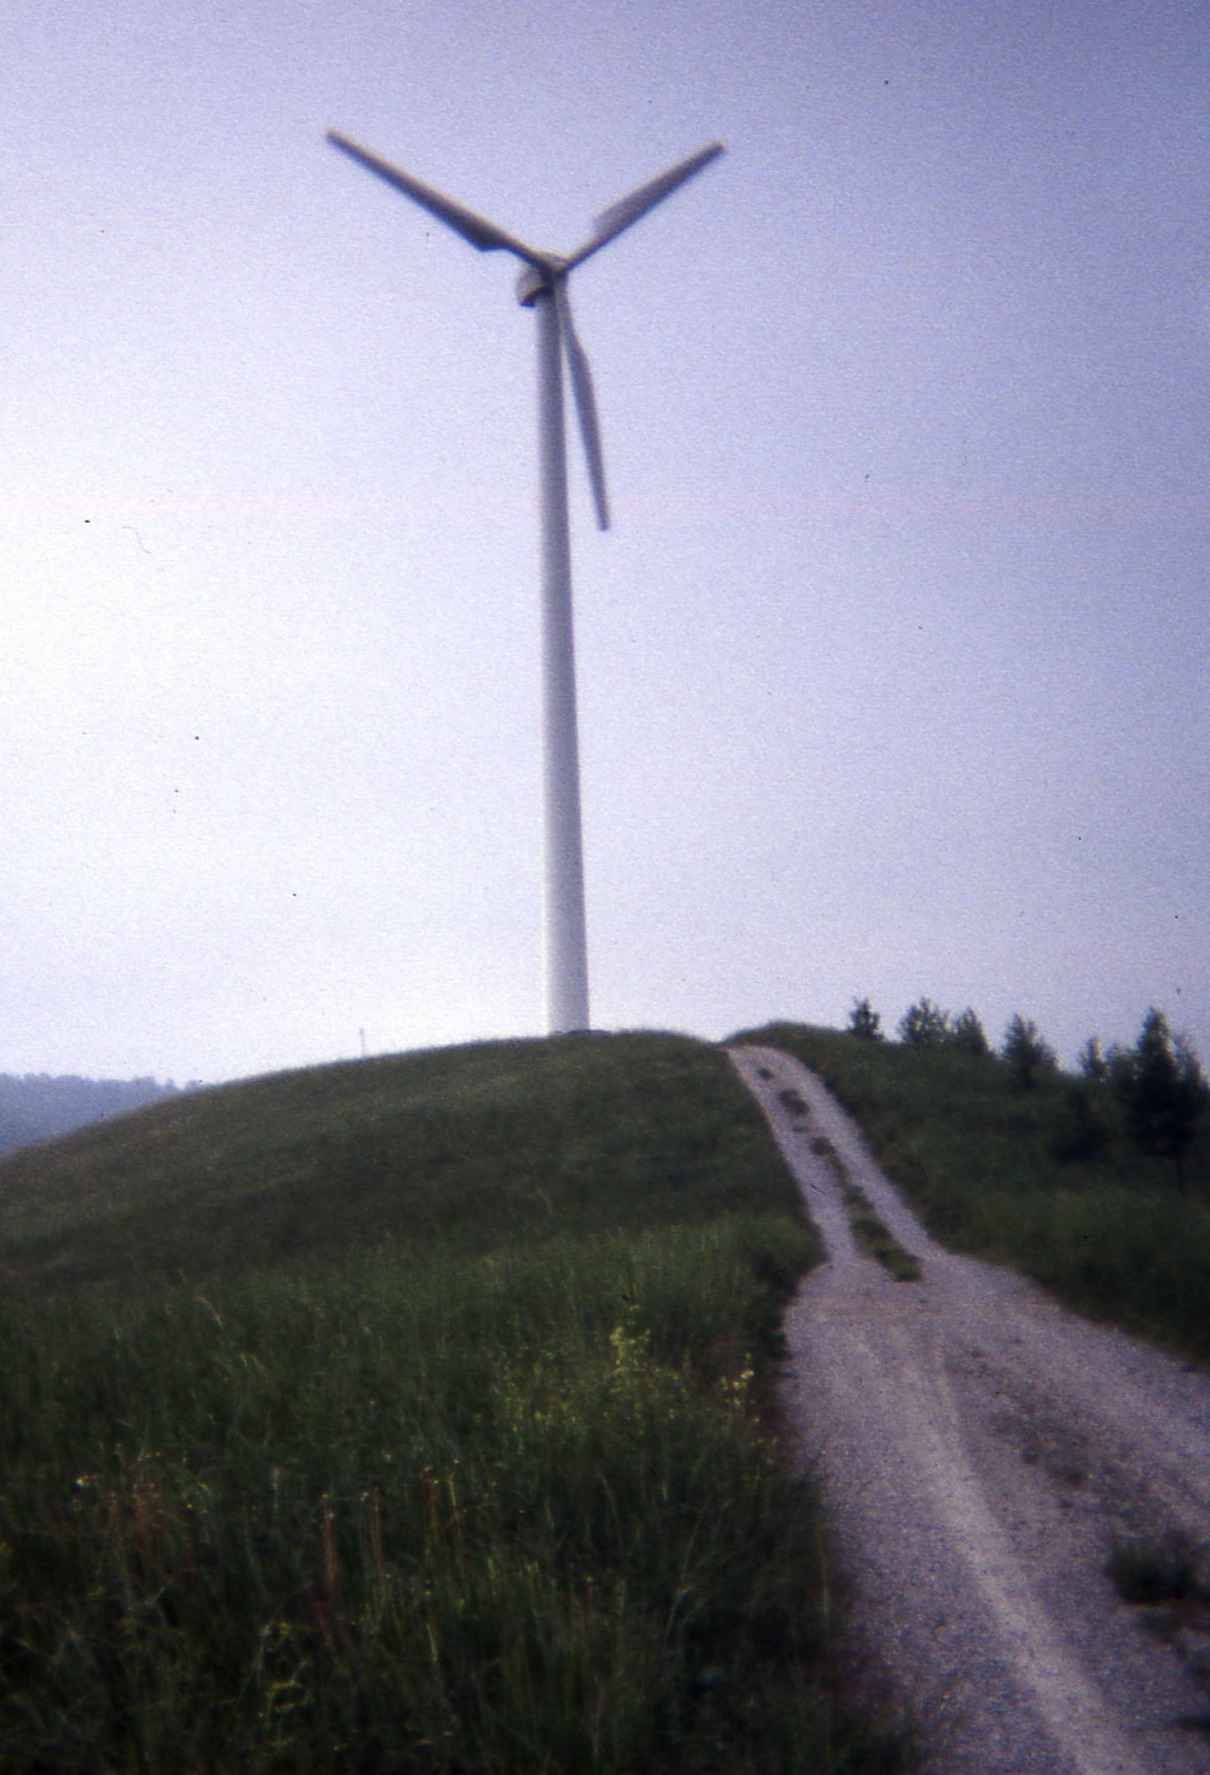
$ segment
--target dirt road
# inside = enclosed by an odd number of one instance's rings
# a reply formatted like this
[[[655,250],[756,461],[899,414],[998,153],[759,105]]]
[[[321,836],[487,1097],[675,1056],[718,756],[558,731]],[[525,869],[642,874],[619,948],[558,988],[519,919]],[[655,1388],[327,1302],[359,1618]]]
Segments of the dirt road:
[[[836,1571],[851,1600],[852,1635],[839,1654],[859,1693],[910,1704],[934,1775],[1206,1775],[1210,1768],[1210,1606],[1194,1603],[1141,1608],[1122,1601],[1104,1568],[1115,1543],[1178,1534],[1200,1547],[1200,1576],[1210,1578],[1210,1377],[1118,1333],[1078,1319],[1013,1272],[947,1253],[930,1239],[874,1163],[855,1126],[814,1074],[780,1051],[739,1045],[731,1060],[760,1103],[824,1239],[829,1259],[808,1277],[787,1317],[791,1364],[786,1400],[803,1456],[820,1472],[834,1529]],[[830,1141],[894,1234],[924,1265],[920,1281],[899,1283],[854,1247],[834,1168],[811,1148],[821,1136]]]

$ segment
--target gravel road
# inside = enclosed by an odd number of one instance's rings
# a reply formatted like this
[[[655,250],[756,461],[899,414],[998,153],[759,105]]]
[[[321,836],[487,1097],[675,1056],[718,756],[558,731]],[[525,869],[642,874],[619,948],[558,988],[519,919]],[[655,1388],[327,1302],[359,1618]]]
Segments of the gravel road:
[[[826,1244],[828,1259],[807,1278],[788,1314],[787,1410],[803,1457],[821,1476],[833,1531],[835,1568],[854,1625],[838,1655],[857,1696],[911,1708],[931,1775],[1206,1775],[1210,1770],[1210,1606],[1201,1601],[1143,1607],[1122,1601],[1104,1569],[1114,1544],[1177,1534],[1199,1550],[1200,1578],[1210,1581],[1210,1376],[1119,1333],[1079,1319],[1014,1272],[946,1252],[932,1241],[874,1162],[855,1125],[813,1073],[780,1050],[737,1045],[730,1058],[763,1110]],[[811,1145],[821,1136],[830,1141],[891,1231],[924,1264],[921,1281],[897,1282],[854,1246],[835,1170]]]

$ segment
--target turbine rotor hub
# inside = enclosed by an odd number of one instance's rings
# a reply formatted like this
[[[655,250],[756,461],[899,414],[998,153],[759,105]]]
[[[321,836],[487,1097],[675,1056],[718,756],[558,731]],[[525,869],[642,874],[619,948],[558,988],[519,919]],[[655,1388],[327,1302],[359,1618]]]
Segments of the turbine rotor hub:
[[[525,265],[517,279],[515,287],[519,305],[527,307],[532,306],[541,294],[552,292],[555,282],[562,275],[566,262],[554,255],[544,258],[542,267],[532,264]]]

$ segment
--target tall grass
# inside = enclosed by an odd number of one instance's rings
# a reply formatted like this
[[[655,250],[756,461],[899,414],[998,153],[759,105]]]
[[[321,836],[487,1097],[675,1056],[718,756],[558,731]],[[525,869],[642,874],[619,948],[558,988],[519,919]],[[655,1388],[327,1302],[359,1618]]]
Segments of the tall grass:
[[[820,1522],[812,1486],[789,1471],[767,1426],[785,1294],[819,1250],[757,1115],[716,1051],[672,1037],[495,1045],[268,1080],[168,1106],[0,1167],[0,1259],[13,1279],[0,1318],[0,1766],[15,1775],[246,1771],[429,1772],[892,1769],[899,1750],[839,1715],[828,1685]]]
[[[1055,1156],[1056,1136],[1066,1124],[1071,1078],[1044,1077],[1032,1091],[1015,1088],[1009,1069],[993,1057],[859,1040],[846,1033],[780,1023],[742,1037],[781,1046],[815,1068],[855,1116],[889,1175],[900,1184],[933,1234],[949,1246],[1019,1267],[1080,1310],[1118,1323],[1204,1361],[1210,1361],[1210,1157],[1205,1134],[1186,1162],[1194,1190],[1181,1195],[1172,1163],[1139,1155],[1120,1127],[1096,1161],[1064,1162]],[[1101,1112],[1111,1124],[1116,1112],[1107,1096]]]

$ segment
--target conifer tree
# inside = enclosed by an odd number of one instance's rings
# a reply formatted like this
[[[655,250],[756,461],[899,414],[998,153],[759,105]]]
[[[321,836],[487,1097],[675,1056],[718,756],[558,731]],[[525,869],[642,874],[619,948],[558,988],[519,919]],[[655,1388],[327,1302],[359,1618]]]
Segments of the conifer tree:
[[[934,1004],[926,995],[907,1009],[898,1026],[899,1039],[908,1046],[941,1046],[946,1042],[950,1029],[949,1013]]]
[[[1016,1012],[1008,1025],[1001,1049],[1001,1055],[1011,1068],[1016,1083],[1023,1089],[1032,1089],[1042,1073],[1057,1070],[1057,1060],[1054,1050],[1042,1039],[1035,1023]]]
[[[1153,1007],[1146,1014],[1134,1051],[1130,1085],[1124,1092],[1128,1128],[1137,1145],[1146,1153],[1173,1158],[1182,1192],[1185,1185],[1183,1159],[1210,1096],[1210,1090],[1193,1047],[1185,1038],[1174,1038],[1163,1012]]]
[[[856,999],[849,1019],[848,1032],[862,1039],[873,1041],[883,1040],[880,1015],[872,1009],[869,998]]]
[[[968,1006],[953,1022],[947,1034],[948,1045],[960,1050],[980,1057],[987,1056],[991,1051],[980,1019],[972,1007]]]

